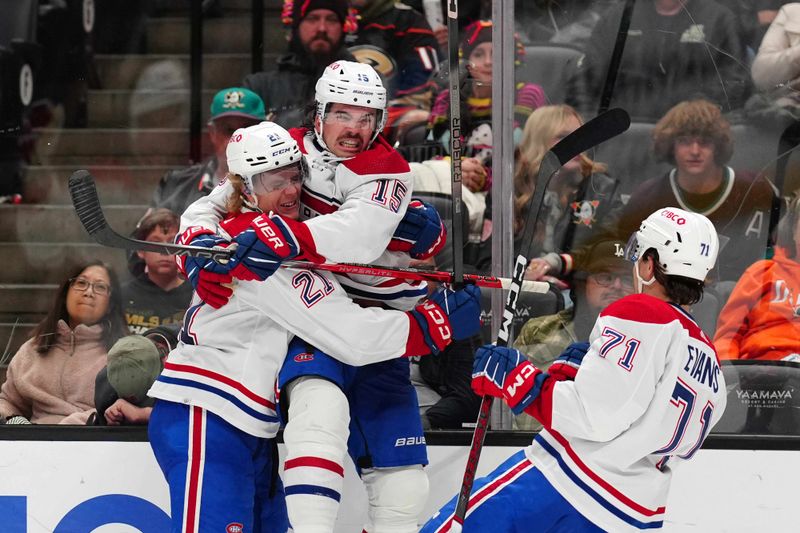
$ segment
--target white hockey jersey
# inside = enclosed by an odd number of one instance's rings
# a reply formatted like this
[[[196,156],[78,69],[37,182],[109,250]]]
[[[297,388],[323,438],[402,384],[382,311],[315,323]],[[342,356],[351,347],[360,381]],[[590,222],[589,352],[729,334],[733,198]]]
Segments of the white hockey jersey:
[[[275,382],[292,336],[297,335],[348,364],[363,365],[406,355],[419,355],[428,352],[416,322],[406,312],[362,307],[352,301],[334,277],[324,272],[282,269],[265,281],[239,281],[229,302],[218,310],[204,304],[196,296],[186,313],[178,345],[167,357],[163,371],[148,393],[151,397],[202,407],[216,414],[243,431],[259,437],[274,437],[278,430],[278,421],[275,410]]]
[[[590,335],[590,346],[574,381],[557,381],[539,402],[537,418],[541,418],[545,427],[526,450],[528,458],[578,511],[599,526],[609,531],[625,531],[661,527],[673,468],[691,458],[700,447],[709,431],[720,418],[726,405],[726,389],[718,358],[712,343],[691,317],[679,307],[639,293],[620,299],[602,312]]]
[[[402,253],[385,251],[398,224],[402,220],[411,197],[413,177],[406,161],[379,136],[370,149],[348,159],[334,158],[319,147],[311,130],[296,128],[289,131],[297,142],[309,165],[310,175],[302,189],[300,216],[310,231],[317,253],[330,262],[379,264],[383,266],[406,267],[409,263],[409,255]],[[392,278],[338,274],[341,283],[354,298],[381,302],[398,309],[409,310],[427,293],[426,282],[412,281],[405,282]],[[226,214],[225,203],[233,190],[226,180],[207,196],[196,201],[183,214],[181,220],[181,232],[192,226],[201,226],[214,231]]]

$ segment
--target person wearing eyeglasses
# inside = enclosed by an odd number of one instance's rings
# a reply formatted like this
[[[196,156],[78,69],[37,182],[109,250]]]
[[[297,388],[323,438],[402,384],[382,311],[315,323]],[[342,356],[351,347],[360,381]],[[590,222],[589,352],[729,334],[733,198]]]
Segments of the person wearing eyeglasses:
[[[123,311],[120,286],[112,267],[98,261],[92,261],[75,268],[57,290],[53,304],[45,317],[34,329],[29,340],[22,345],[9,364],[6,380],[0,391],[0,419],[9,423],[66,424],[85,424],[94,410],[94,383],[98,371],[106,365],[108,351],[119,338],[129,335]]]
[[[594,324],[601,311],[610,304],[633,292],[633,287],[630,272],[630,263],[624,259],[625,242],[618,240],[603,240],[593,244],[587,253],[585,262],[579,265],[573,276],[570,295],[573,305],[555,314],[535,317],[526,322],[515,342],[515,348],[519,350],[537,367],[546,370],[570,344],[587,340]],[[521,414],[514,419],[515,427],[524,430],[539,430],[542,426],[535,418]]]

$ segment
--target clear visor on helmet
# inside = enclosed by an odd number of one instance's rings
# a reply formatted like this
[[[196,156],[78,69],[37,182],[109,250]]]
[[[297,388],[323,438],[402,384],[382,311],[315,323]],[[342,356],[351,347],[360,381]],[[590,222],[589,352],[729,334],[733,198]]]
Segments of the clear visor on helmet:
[[[253,189],[253,193],[257,195],[270,193],[283,190],[289,187],[301,187],[306,177],[305,171],[300,162],[277,169],[266,171],[255,175],[251,178]]]
[[[639,245],[636,231],[630,237],[626,245],[624,252],[624,258],[629,261],[636,263],[639,258]]]
[[[378,119],[377,110],[365,108],[363,111],[354,109],[329,111],[325,114],[324,121],[327,124],[336,124],[356,129],[371,131],[376,128]]]

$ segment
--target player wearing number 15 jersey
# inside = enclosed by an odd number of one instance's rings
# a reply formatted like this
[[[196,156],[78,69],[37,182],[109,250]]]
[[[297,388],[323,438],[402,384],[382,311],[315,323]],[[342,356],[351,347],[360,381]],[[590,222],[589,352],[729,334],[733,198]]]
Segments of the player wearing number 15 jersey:
[[[713,345],[684,308],[702,298],[703,281],[717,259],[718,239],[714,227],[706,217],[674,208],[663,208],[646,218],[627,244],[626,257],[634,263],[635,293],[614,302],[600,313],[587,343],[572,344],[545,373],[531,364],[516,350],[488,345],[477,350],[472,385],[475,392],[503,398],[515,413],[525,412],[538,419],[545,427],[530,446],[512,456],[489,475],[475,482],[462,530],[467,531],[626,531],[661,528],[673,469],[693,457],[727,405],[725,383]],[[453,519],[454,498],[421,529],[425,532],[459,530]]]

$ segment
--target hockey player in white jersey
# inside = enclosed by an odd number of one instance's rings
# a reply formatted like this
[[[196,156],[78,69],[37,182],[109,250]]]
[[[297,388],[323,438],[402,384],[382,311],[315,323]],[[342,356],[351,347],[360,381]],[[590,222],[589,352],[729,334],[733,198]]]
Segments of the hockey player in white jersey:
[[[479,303],[476,291],[441,293],[409,313],[362,307],[353,303],[335,279],[326,273],[283,269],[264,281],[239,281],[233,294],[222,294],[229,304],[215,308],[196,298],[186,313],[178,347],[169,354],[163,371],[149,392],[157,400],[149,425],[150,443],[170,488],[173,532],[222,531],[286,531],[289,525],[277,470],[274,440],[279,424],[276,408],[275,381],[292,334],[300,334],[322,348],[355,365],[443,349],[454,338],[473,334],[479,328]],[[228,149],[233,194],[227,208],[237,215],[222,221],[219,235],[195,228],[193,242],[205,246],[224,245],[239,236],[239,246],[244,246],[256,231],[268,235],[274,250],[298,248],[298,238],[285,222],[298,216],[298,199],[306,169],[297,145],[285,130],[269,122],[250,128],[256,135],[235,137]],[[253,257],[235,258],[230,265],[220,266],[198,257],[181,257],[178,262],[196,287],[203,272],[216,276],[216,282],[230,283],[236,270],[241,278],[252,277]],[[284,218],[262,212],[281,212]],[[249,141],[249,150],[240,146]]]
[[[716,231],[706,216],[666,207],[648,216],[630,239],[625,256],[634,263],[635,294],[624,297],[602,311],[590,335],[589,344],[571,345],[545,373],[538,369],[516,350],[487,344],[476,353],[472,385],[477,394],[502,397],[516,414],[524,411],[538,419],[545,427],[530,446],[511,457],[485,478],[475,481],[462,530],[467,531],[631,531],[661,528],[673,469],[693,457],[727,405],[725,384],[713,344],[684,308],[702,298],[704,278],[716,262],[719,247]],[[422,533],[451,531],[456,499],[451,500],[421,529]]]
[[[365,483],[369,499],[368,533],[416,532],[418,517],[427,499],[428,482],[422,467],[427,463],[424,435],[407,360],[395,360],[354,370],[326,354],[323,346],[318,351],[297,341],[281,372],[281,405],[288,417],[284,438],[287,450],[284,475],[290,519],[296,533],[333,530],[343,484],[343,463],[348,451]],[[408,209],[413,179],[406,161],[379,135],[386,120],[386,93],[376,72],[368,65],[341,60],[328,66],[316,85],[316,108],[313,127],[290,129],[311,170],[300,197],[302,226],[294,231],[303,236],[298,249],[321,261],[378,263],[384,265],[407,266],[411,259],[433,256],[444,244],[444,230],[433,208],[416,202]],[[352,297],[400,309],[410,309],[428,292],[424,283],[357,275],[336,277]],[[230,187],[224,184],[186,210],[182,218],[182,227],[200,225],[213,230],[225,211],[224,200]],[[278,261],[292,257],[266,254],[260,258]],[[271,272],[265,268],[258,276],[265,279]],[[406,231],[410,226],[415,237],[409,239]],[[246,262],[246,252],[239,255]]]

